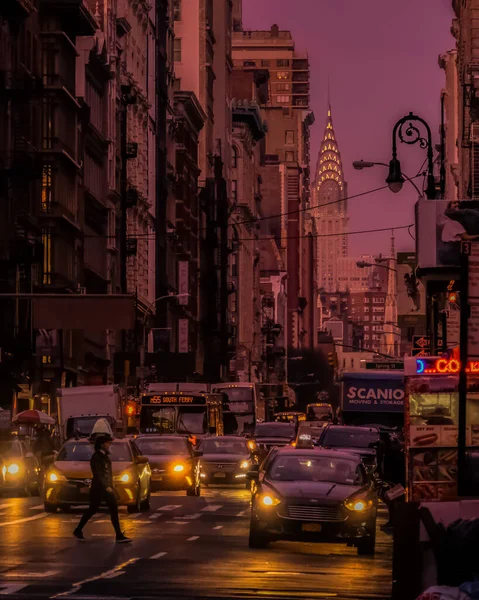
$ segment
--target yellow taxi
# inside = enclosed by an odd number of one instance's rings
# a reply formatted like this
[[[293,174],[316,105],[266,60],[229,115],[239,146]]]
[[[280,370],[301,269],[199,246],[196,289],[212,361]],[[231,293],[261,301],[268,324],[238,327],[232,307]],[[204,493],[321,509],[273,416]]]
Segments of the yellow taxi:
[[[94,451],[94,445],[86,439],[72,440],[67,441],[62,447],[50,469],[45,473],[44,488],[44,507],[46,512],[55,512],[59,509],[65,510],[74,505],[88,503],[92,476],[90,461]],[[115,439],[110,448],[114,485],[114,491],[119,505],[126,506],[129,513],[139,512],[150,508],[151,482],[151,469],[147,458],[143,456],[132,439]]]

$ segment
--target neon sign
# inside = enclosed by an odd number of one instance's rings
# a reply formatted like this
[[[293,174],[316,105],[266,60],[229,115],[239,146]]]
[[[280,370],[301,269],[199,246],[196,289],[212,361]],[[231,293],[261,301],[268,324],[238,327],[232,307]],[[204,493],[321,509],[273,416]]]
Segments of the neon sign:
[[[426,375],[433,374],[458,374],[461,367],[460,361],[456,359],[435,358],[431,359],[423,358],[421,359],[416,359],[416,374]],[[479,374],[479,361],[468,361],[466,369],[466,373],[475,374]]]

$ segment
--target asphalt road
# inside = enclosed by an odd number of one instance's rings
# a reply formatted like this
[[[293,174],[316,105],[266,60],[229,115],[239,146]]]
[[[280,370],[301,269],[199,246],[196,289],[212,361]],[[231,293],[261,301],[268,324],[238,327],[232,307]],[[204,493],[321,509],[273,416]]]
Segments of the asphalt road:
[[[391,539],[378,530],[376,557],[357,557],[356,549],[337,544],[275,543],[265,550],[249,550],[248,543],[250,493],[243,489],[204,488],[202,498],[188,497],[178,492],[154,494],[151,512],[138,515],[121,514],[123,527],[134,542],[128,545],[116,545],[107,514],[99,514],[84,530],[88,543],[81,543],[71,536],[81,512],[45,514],[39,498],[0,498],[0,596],[16,600],[52,598],[83,600],[100,598],[114,600],[219,598],[304,599],[334,598],[338,600],[389,600],[391,584]],[[382,510],[380,523],[386,515]]]

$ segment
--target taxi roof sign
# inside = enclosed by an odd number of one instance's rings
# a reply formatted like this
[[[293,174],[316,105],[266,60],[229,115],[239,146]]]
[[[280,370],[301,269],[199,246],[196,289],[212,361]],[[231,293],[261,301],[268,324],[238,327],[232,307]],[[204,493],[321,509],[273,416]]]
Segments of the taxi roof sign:
[[[312,439],[312,436],[308,434],[302,434],[298,436],[298,441],[296,445],[296,449],[310,449],[314,448],[314,443]]]

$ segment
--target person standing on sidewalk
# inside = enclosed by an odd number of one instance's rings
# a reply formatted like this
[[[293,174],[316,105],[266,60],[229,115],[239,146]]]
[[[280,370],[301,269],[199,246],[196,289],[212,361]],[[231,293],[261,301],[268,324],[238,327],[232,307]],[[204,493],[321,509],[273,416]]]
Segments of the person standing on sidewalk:
[[[90,492],[90,505],[83,515],[78,525],[72,534],[79,540],[84,541],[83,528],[91,518],[98,511],[101,504],[106,504],[109,510],[112,524],[115,530],[117,543],[127,543],[133,541],[124,535],[121,529],[119,519],[118,507],[113,487],[113,483],[112,464],[109,455],[109,449],[113,440],[111,434],[102,434],[95,438],[95,451],[91,459],[90,463],[93,476]]]

